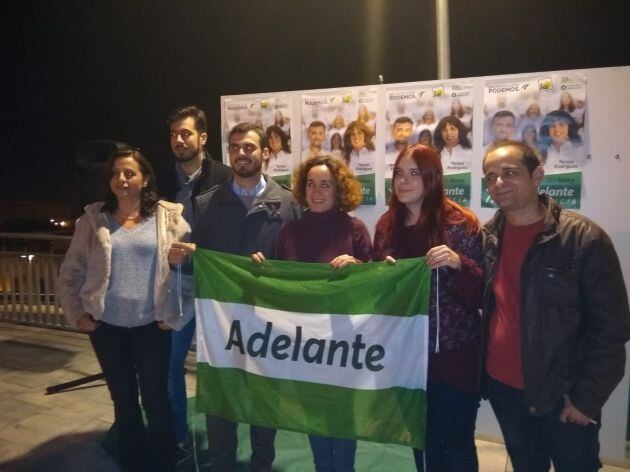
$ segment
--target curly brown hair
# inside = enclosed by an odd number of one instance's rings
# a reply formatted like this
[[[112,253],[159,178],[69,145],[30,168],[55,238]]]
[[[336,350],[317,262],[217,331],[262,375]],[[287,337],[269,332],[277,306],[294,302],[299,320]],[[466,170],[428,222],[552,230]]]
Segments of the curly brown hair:
[[[335,182],[337,206],[340,209],[347,212],[355,209],[361,204],[362,198],[362,187],[359,181],[346,164],[330,156],[314,156],[305,161],[295,170],[293,178],[292,192],[294,197],[299,204],[304,207],[308,206],[306,200],[306,189],[307,177],[310,169],[316,166],[325,165],[331,173]]]

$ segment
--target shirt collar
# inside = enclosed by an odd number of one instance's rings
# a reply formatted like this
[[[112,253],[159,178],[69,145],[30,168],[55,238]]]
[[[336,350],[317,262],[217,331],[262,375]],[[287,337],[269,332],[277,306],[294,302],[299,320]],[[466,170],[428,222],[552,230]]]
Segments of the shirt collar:
[[[203,160],[198,169],[189,175],[184,172],[180,164],[176,162],[175,165],[176,172],[179,179],[182,184],[187,185],[191,184],[200,174],[202,170],[203,164]]]
[[[250,190],[248,190],[242,187],[237,183],[236,179],[233,179],[232,184],[232,189],[234,193],[238,196],[250,196],[257,197],[261,195],[264,191],[267,185],[267,183],[264,178],[262,174],[261,174],[259,182]]]

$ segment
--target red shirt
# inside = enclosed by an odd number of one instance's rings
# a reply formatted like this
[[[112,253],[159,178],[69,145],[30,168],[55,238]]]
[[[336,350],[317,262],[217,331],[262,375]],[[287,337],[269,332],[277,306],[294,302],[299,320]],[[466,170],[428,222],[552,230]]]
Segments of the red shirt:
[[[488,354],[486,365],[488,374],[493,378],[501,382],[520,389],[524,388],[521,353],[520,291],[521,269],[526,254],[534,239],[544,229],[544,218],[532,224],[521,226],[515,226],[506,222],[501,244],[501,250],[493,282],[493,290],[495,298],[495,307],[489,324]]]

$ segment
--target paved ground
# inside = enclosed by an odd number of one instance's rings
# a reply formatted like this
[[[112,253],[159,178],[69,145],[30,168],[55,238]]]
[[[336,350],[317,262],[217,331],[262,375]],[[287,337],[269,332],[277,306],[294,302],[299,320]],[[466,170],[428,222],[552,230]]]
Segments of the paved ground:
[[[113,421],[113,411],[105,383],[100,381],[53,395],[45,395],[46,387],[97,373],[100,371],[87,337],[83,334],[21,326],[0,322],[0,471],[65,471],[113,472],[119,470],[100,444]],[[500,472],[511,471],[504,447],[499,444],[477,441],[481,472]],[[194,392],[194,375],[188,374],[187,384],[191,396]],[[630,470],[606,466],[602,470],[608,472],[621,472]]]

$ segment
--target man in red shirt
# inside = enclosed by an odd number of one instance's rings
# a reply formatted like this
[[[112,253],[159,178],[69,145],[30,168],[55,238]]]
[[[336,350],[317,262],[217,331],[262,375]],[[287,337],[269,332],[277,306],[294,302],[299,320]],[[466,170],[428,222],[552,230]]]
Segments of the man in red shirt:
[[[514,141],[500,141],[489,148],[484,156],[483,169],[489,193],[500,208],[484,228],[484,255],[487,281],[484,293],[484,340],[485,392],[498,419],[515,472],[548,471],[552,461],[556,472],[594,472],[600,467],[598,436],[602,407],[625,372],[625,343],[630,337],[630,316],[626,290],[618,258],[610,239],[600,227],[581,215],[561,209],[553,199],[537,193],[544,174],[536,152],[526,144]]]

